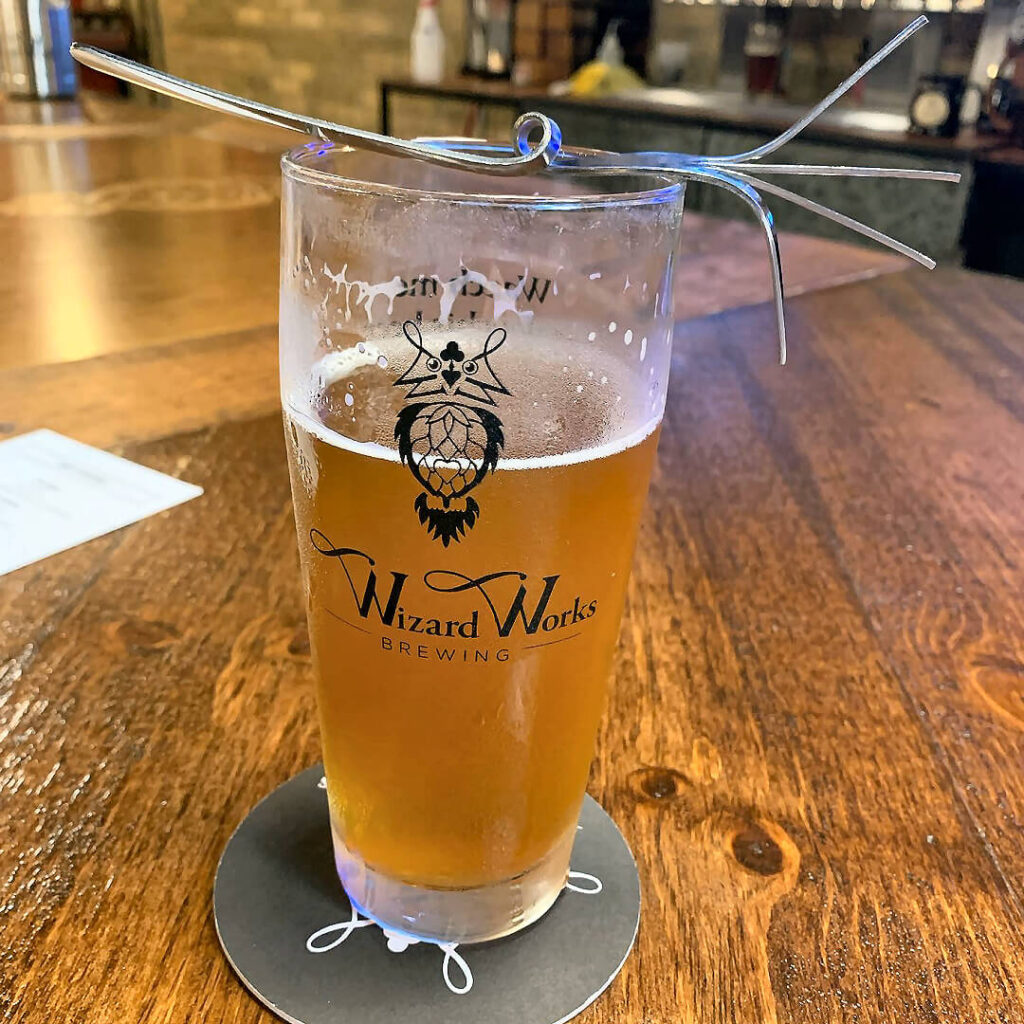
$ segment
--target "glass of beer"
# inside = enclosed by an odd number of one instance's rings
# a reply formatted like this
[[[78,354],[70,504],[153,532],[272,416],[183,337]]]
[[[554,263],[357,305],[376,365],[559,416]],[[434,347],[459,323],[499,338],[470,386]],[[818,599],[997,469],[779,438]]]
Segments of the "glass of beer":
[[[481,942],[514,932],[542,916],[563,889],[619,630],[622,605],[665,403],[672,334],[672,267],[682,213],[683,185],[664,178],[546,172],[522,178],[493,178],[315,143],[284,156],[280,349],[282,396],[337,872],[354,907],[386,928],[441,942]]]

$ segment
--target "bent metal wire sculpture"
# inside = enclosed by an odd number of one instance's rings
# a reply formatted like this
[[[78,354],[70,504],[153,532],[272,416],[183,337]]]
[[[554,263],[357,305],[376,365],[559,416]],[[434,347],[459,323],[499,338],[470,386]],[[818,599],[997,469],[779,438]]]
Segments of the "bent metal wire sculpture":
[[[900,253],[931,270],[936,264],[928,256],[868,225],[766,180],[762,176],[795,175],[916,179],[957,183],[959,173],[926,169],[762,163],[763,158],[778,151],[812,123],[885,58],[928,23],[922,15],[902,30],[856,71],[790,127],[766,143],[740,154],[708,156],[666,152],[607,153],[580,152],[564,149],[558,124],[542,112],[524,113],[513,125],[513,150],[467,151],[450,140],[403,140],[285,111],[193,83],[93,47],[73,44],[70,52],[80,63],[133,84],[211,109],[310,135],[324,143],[344,145],[490,175],[511,176],[546,170],[650,172],[710,183],[736,195],[752,209],[763,230],[768,250],[781,363],[786,362],[786,332],[782,267],[773,215],[760,193],[767,193],[832,221]]]

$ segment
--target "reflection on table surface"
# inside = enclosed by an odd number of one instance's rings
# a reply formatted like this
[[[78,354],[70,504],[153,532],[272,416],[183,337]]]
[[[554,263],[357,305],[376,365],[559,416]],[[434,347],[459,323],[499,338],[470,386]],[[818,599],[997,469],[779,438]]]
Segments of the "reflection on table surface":
[[[0,251],[14,254],[0,280],[0,367],[71,360],[276,324],[279,152],[300,138],[290,133],[259,129],[176,106],[169,109],[125,102],[87,100],[81,103],[0,103]],[[768,272],[758,231],[742,221],[717,221],[688,213],[677,286],[678,316],[695,316],[763,300],[769,296]],[[791,295],[845,280],[904,267],[902,259],[877,250],[791,235],[782,239]]]

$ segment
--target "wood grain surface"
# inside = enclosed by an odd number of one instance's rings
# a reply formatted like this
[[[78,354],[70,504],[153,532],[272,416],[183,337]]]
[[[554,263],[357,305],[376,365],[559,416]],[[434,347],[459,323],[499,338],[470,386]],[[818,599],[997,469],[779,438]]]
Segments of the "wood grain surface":
[[[637,947],[611,989],[579,1019],[596,1024],[1024,1023],[1024,623],[1020,606],[1024,544],[1024,284],[954,271],[891,273],[907,263],[867,249],[785,236],[791,365],[778,369],[761,242],[750,225],[687,216],[676,289],[678,325],[670,398],[589,789],[626,833],[639,863],[645,903]],[[0,245],[8,253],[0,298],[0,438],[45,425],[204,486],[204,497],[0,578],[0,1019],[18,1024],[271,1020],[227,968],[216,942],[209,903],[214,870],[227,837],[258,798],[318,757],[311,672],[278,407],[276,369],[277,157],[271,145],[228,124],[122,109],[44,111],[0,104]]]
[[[1024,359],[1024,284],[956,272],[912,272],[804,296],[790,303],[791,366],[777,368],[768,308],[743,309],[679,326],[668,410],[589,790],[627,834],[640,867],[645,904],[637,947],[610,991],[580,1018],[595,1022],[1016,1022],[1024,1020],[1024,919],[1021,888],[1024,812],[1024,634],[1020,606],[1024,529],[1024,432],[1019,401]],[[209,426],[123,447],[126,455],[204,486],[204,497],[0,580],[0,759],[3,955],[0,959],[0,1012],[11,1021],[269,1021],[233,977],[216,944],[209,904],[215,861],[232,830],[261,795],[318,757],[312,687],[280,423],[275,413],[246,419],[243,410]]]
[[[0,366],[79,360],[101,354],[275,323],[277,300],[278,177],[275,158],[177,133],[159,136],[0,143],[0,251],[18,256],[6,259],[0,281],[0,308],[4,313]]]
[[[280,409],[277,348],[277,325],[127,351],[75,362],[15,368],[0,372],[0,438],[46,427],[65,433],[81,441],[107,448],[128,442],[155,439],[225,421],[249,418]]]

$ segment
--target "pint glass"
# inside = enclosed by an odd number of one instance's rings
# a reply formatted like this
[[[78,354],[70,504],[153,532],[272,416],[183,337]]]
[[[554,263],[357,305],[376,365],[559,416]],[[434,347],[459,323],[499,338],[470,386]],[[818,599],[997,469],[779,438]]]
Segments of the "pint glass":
[[[574,178],[565,172],[502,180],[313,143],[284,157],[280,359],[283,405],[337,871],[353,906],[385,927],[436,941],[480,942],[515,931],[544,914],[564,887],[665,401],[670,358],[672,263],[682,211],[682,185],[664,179],[615,175]]]

